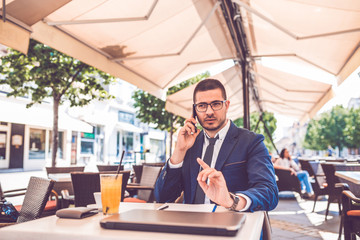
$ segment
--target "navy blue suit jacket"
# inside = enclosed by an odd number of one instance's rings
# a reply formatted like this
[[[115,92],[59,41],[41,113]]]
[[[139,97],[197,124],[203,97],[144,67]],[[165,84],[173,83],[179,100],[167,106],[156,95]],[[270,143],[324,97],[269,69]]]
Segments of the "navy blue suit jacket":
[[[252,201],[248,211],[264,210],[268,211],[273,209],[277,206],[278,200],[278,190],[275,178],[274,170],[269,153],[263,142],[264,138],[263,135],[257,134],[242,128],[238,128],[231,122],[229,130],[225,138],[221,148],[216,162],[215,169],[223,173],[229,192],[242,193],[249,197]],[[197,162],[197,157],[201,158],[204,139],[204,135],[202,131],[198,136],[193,146],[187,152],[184,159],[183,166],[180,168],[171,169],[166,163],[155,185],[155,197],[158,202],[173,202],[184,190],[184,203],[194,203],[194,199],[197,185],[197,178],[199,171],[199,165]]]

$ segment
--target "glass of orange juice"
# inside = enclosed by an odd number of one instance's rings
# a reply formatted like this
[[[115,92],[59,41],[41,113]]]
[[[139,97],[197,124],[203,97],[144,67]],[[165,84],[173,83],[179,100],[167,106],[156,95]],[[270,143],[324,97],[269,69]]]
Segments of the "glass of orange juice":
[[[100,174],[101,196],[103,214],[114,214],[119,212],[119,207],[121,199],[122,179],[122,174]]]

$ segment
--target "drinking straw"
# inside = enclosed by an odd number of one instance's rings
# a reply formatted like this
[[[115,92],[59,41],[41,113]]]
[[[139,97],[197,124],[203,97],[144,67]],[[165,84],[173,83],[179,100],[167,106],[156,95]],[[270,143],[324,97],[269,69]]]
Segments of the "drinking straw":
[[[114,179],[117,179],[121,168],[121,166],[123,159],[125,151],[126,150],[123,150],[119,165],[117,169],[116,178]]]

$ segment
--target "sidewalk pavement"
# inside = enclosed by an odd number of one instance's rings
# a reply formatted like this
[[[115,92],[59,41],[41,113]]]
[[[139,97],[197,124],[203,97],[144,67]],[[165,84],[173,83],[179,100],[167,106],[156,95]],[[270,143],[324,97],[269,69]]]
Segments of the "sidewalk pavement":
[[[340,218],[338,210],[338,204],[334,203],[330,204],[330,209],[327,221],[325,221],[325,213],[327,205],[327,199],[325,198],[319,199],[316,204],[315,211],[312,212],[314,201],[301,199],[297,193],[297,198],[287,199],[280,199],[279,203],[275,210],[269,212],[270,221],[272,228],[272,239],[277,240],[293,239],[300,240],[310,240],[317,239],[334,240],[338,239],[338,235],[340,223]]]
[[[327,222],[325,219],[325,212],[327,204],[326,198],[317,201],[315,212],[311,212],[313,207],[313,200],[303,200],[297,194],[297,198],[287,199],[280,199],[278,206],[274,210],[269,212],[270,221],[272,229],[272,239],[277,240],[286,240],[290,239],[303,240],[324,239],[328,240],[337,239],[340,223],[340,217],[338,211],[338,206],[335,202],[330,205],[330,209]],[[8,173],[0,173],[0,180],[3,190],[27,187],[28,182],[31,176],[46,177],[46,170],[41,171],[16,172]],[[11,202],[15,205],[22,203],[23,197],[19,197],[15,198],[11,198]],[[93,166],[90,166],[85,170],[90,171],[94,171]]]

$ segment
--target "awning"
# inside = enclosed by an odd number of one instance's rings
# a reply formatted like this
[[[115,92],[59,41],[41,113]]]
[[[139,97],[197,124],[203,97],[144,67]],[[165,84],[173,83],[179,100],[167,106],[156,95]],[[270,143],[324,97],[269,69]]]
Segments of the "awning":
[[[288,115],[303,121],[314,116],[317,111],[334,95],[331,84],[322,83],[273,69],[257,64],[256,67],[257,71],[252,72],[255,76],[257,80],[257,91],[260,96],[260,103],[265,111],[280,113],[284,115]],[[230,103],[230,107],[228,111],[228,118],[235,120],[235,119],[243,116],[243,104],[241,78],[241,72],[239,67],[235,66],[219,74],[211,77],[219,80],[224,84]],[[166,110],[180,116],[188,119],[191,115],[193,101],[192,98],[194,89],[196,85],[193,85],[167,97],[166,106]],[[252,95],[250,98],[250,109],[253,111],[257,110]]]
[[[26,54],[28,50],[30,36],[30,32],[8,21],[6,22],[0,21],[0,44],[2,44],[17,50],[21,52]]]
[[[8,0],[6,4],[6,17],[10,23],[31,31],[31,37],[43,43],[132,84],[158,97],[163,97],[167,88],[186,79],[204,71],[226,59],[246,61],[256,77],[254,86],[259,89],[259,102],[270,109],[270,99],[260,99],[267,95],[260,89],[262,84],[257,67],[261,59],[275,58],[291,62],[306,69],[316,68],[337,78],[339,84],[347,78],[360,64],[360,2],[356,0],[340,0],[315,2],[310,0],[298,0],[294,1],[284,0],[232,0],[233,4],[224,0],[175,0],[171,1],[145,0],[130,1],[126,0],[72,0]],[[297,107],[312,116],[316,109],[332,96],[329,90],[326,96],[320,97],[311,110],[301,104]],[[12,39],[29,39],[14,30],[5,30],[3,38],[8,39],[6,45],[11,46]],[[296,113],[284,105],[278,105],[271,110],[303,118],[304,114]],[[247,43],[248,49],[240,49],[248,54],[247,59],[239,59],[239,41]],[[280,78],[284,86],[291,85],[292,78],[284,80],[285,74]],[[239,35],[233,30],[243,26],[244,34]],[[313,89],[322,93],[324,89]],[[250,106],[250,111],[257,110]],[[224,13],[230,14],[225,18]],[[273,94],[281,95],[281,92]]]
[[[137,133],[141,133],[144,131],[141,128],[137,127],[134,125],[129,123],[121,122],[117,122],[116,125],[117,128],[122,130],[124,131]]]
[[[332,89],[332,85],[315,81],[307,78],[301,77],[284,72],[262,66],[261,64],[256,64],[256,71],[252,72],[255,76],[257,84],[257,90],[260,96],[260,102],[264,110],[271,112],[276,112],[285,115],[291,116],[303,122],[314,116],[326,102],[330,100],[335,95]]]
[[[286,0],[251,0],[247,1],[233,0],[240,7],[245,26],[252,57],[256,59],[267,57],[280,58],[292,61],[297,61],[299,65],[308,65],[309,68],[315,67],[333,75],[337,77],[340,85],[360,64],[360,2],[356,0],[346,0],[324,1],[316,2],[309,0],[290,1]]]
[[[31,25],[33,31],[32,37],[41,42],[135,85],[140,88],[161,98],[165,89],[213,66],[226,59],[232,59],[236,56],[233,50],[233,44],[228,37],[229,33],[222,19],[220,3],[209,0],[194,1],[190,0],[172,1],[144,0],[130,1],[120,1],[116,0],[100,1],[75,0],[65,4],[66,0],[60,1],[62,6],[55,10],[53,6],[58,0],[41,0],[45,5],[40,8],[35,4],[26,4],[28,13],[44,12],[52,12]],[[29,22],[33,15],[20,16],[15,7],[7,10],[9,15],[21,17],[24,22]],[[14,0],[13,5],[25,4],[23,0]]]
[[[52,130],[53,124],[53,111],[51,106],[43,106],[39,105],[29,108],[25,108],[26,102],[16,101],[2,97],[0,97],[0,106],[1,112],[0,117],[0,121],[20,124],[24,124],[30,126],[36,127],[51,128]],[[93,132],[93,127],[86,123],[68,116],[67,114],[59,111],[59,117],[58,124],[59,130],[69,130],[83,132]]]

